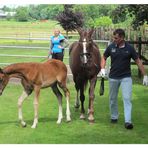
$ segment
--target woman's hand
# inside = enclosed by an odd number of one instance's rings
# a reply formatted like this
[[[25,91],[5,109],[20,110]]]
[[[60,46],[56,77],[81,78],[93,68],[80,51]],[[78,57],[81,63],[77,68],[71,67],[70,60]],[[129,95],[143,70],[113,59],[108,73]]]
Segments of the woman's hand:
[[[60,45],[59,44],[58,48],[62,49],[64,48]]]

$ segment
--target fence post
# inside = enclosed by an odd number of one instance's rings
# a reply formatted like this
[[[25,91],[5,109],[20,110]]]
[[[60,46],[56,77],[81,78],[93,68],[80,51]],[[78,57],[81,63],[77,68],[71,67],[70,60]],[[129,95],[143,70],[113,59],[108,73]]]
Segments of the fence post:
[[[139,36],[139,40],[138,43],[139,41],[138,46],[138,53],[140,60],[141,58],[141,45],[142,39],[141,41],[141,36]],[[141,78],[141,73],[138,67],[138,77]]]

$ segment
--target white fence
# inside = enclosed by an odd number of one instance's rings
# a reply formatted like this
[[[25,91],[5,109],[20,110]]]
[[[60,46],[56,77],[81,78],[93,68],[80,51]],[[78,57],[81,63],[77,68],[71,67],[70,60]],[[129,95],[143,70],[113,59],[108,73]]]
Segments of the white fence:
[[[48,51],[49,47],[43,47],[27,46],[23,46],[17,45],[19,46],[7,45],[0,45],[0,48],[11,48],[26,49],[47,49]],[[25,38],[9,37],[0,37],[1,40],[5,39],[10,40],[33,40],[48,41],[49,43],[49,38]],[[45,58],[48,56],[44,56],[28,55],[16,55],[4,54],[0,54],[0,57],[16,57],[31,58]],[[94,42],[99,43],[105,43],[107,45],[111,42],[108,40],[94,40]],[[0,63],[0,65],[8,65],[13,63]],[[69,42],[70,43],[71,43],[77,40],[74,40],[70,39]],[[70,57],[64,57],[66,59]],[[101,49],[99,50],[103,50],[105,49]],[[69,49],[67,48],[66,48],[67,50]]]

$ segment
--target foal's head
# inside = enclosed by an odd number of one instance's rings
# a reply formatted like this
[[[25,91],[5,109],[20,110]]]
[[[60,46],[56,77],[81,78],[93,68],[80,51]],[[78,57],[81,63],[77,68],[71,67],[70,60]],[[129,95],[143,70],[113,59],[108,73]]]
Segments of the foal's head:
[[[9,80],[9,76],[3,72],[3,71],[0,67],[0,95],[2,95],[2,93],[7,84]]]
[[[80,36],[79,42],[80,50],[79,48],[80,52],[80,58],[83,65],[86,65],[91,58],[92,56],[93,49],[92,46],[93,48],[92,43],[93,45],[92,35],[94,31],[93,29],[89,30],[90,31],[85,31],[81,29],[78,29],[78,32]]]

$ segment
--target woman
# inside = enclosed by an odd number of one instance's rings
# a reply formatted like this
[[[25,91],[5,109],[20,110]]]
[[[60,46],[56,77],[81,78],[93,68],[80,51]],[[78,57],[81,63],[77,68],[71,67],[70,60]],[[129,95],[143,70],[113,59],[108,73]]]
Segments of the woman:
[[[49,56],[52,55],[52,59],[57,59],[63,61],[64,53],[64,48],[68,46],[68,42],[62,34],[60,34],[60,30],[56,29],[54,31],[54,35],[50,37],[51,41],[50,47]]]

